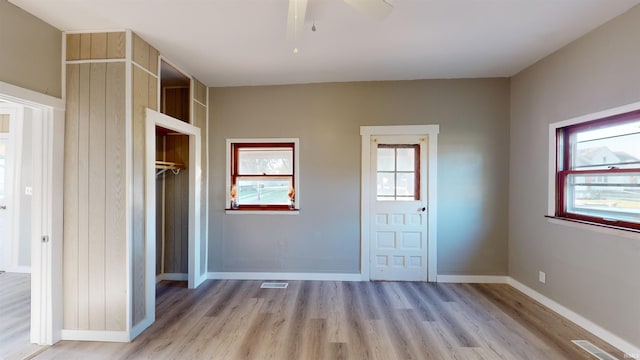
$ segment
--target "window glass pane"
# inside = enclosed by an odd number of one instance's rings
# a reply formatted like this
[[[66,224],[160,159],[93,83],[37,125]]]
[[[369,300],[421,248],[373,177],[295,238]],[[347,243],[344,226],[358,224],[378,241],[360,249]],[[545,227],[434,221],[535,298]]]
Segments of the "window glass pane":
[[[238,171],[240,175],[293,175],[293,150],[290,148],[268,148],[240,148],[238,151]]]
[[[377,149],[377,199],[382,201],[387,200],[397,200],[402,201],[419,199],[419,194],[416,194],[415,183],[416,172],[420,170],[416,168],[415,160],[417,155],[416,146],[401,144],[395,145],[379,145]]]
[[[238,198],[238,204],[243,205],[285,205],[289,203],[288,193],[291,183],[291,179],[263,180],[258,180],[252,179],[248,180],[239,178],[237,186]]]
[[[640,121],[599,129],[579,132],[575,136],[575,154],[572,155],[572,163],[574,169],[604,169],[612,166],[620,168],[638,167],[640,163]]]
[[[394,173],[380,173],[380,171],[377,175],[377,196],[395,196],[395,178]]]
[[[583,175],[569,175],[567,179],[567,210],[571,212],[586,215],[616,219],[640,223],[640,172],[638,173],[597,174]]]
[[[397,148],[397,171],[415,171],[415,148]]]
[[[395,148],[382,148],[378,147],[377,152],[377,171],[395,171]]]
[[[412,171],[411,173],[397,173],[397,181],[396,194],[399,196],[409,196],[413,197],[415,190],[415,175]]]

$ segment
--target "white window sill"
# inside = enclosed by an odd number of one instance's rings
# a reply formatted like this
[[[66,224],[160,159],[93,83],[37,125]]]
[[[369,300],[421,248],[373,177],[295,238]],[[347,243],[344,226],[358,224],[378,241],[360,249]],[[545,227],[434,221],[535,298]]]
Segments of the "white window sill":
[[[300,209],[292,210],[238,210],[226,209],[225,212],[226,214],[237,215],[299,215]]]
[[[590,223],[576,221],[547,215],[546,218],[547,222],[558,225],[566,226],[579,229],[596,232],[608,235],[617,236],[631,239],[635,239],[640,240],[640,233],[632,230],[617,229],[612,227],[607,227],[606,225],[594,224],[588,224]]]

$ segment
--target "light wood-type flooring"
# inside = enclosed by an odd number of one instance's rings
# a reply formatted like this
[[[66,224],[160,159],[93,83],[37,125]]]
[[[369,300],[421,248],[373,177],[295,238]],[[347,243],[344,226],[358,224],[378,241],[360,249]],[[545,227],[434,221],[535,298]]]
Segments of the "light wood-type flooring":
[[[403,283],[399,282],[354,282],[290,281],[288,289],[260,289],[260,281],[219,281],[209,280],[195,290],[184,289],[184,284],[164,281],[157,288],[157,321],[130,344],[62,341],[38,355],[36,359],[436,359],[534,359],[594,359],[569,341],[573,339],[587,339],[622,360],[624,354],[544,307],[508,285]]]
[[[41,347],[31,344],[30,343],[30,274],[0,272],[0,359],[22,359],[38,351]]]

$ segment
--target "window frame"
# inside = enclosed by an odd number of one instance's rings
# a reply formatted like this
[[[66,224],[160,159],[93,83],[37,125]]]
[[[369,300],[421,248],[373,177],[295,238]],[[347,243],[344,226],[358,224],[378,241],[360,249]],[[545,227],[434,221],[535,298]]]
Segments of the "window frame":
[[[227,214],[235,213],[286,214],[298,214],[300,205],[300,190],[299,181],[300,177],[299,166],[299,138],[249,138],[247,139],[227,139],[226,154],[226,183],[225,210]],[[241,205],[239,203],[237,208],[231,208],[231,196],[230,191],[233,185],[237,185],[237,178],[255,178],[264,179],[269,177],[276,178],[287,178],[291,177],[291,183],[295,191],[294,202],[293,210],[288,204]],[[261,147],[286,148],[292,148],[293,164],[292,175],[283,175],[279,174],[269,175],[244,175],[238,174],[238,166],[237,161],[239,148],[257,148]]]
[[[593,114],[559,123],[550,125],[550,139],[553,135],[554,150],[553,175],[554,187],[553,212],[549,212],[553,217],[586,223],[636,232],[640,231],[640,223],[633,222],[606,216],[593,216],[569,211],[566,195],[568,187],[567,180],[571,175],[584,176],[601,174],[606,175],[613,175],[640,172],[640,164],[636,164],[634,168],[623,168],[611,167],[607,169],[576,169],[571,167],[572,152],[575,148],[571,142],[572,135],[583,131],[609,127],[640,120],[640,107],[636,103],[632,108],[626,107]],[[550,208],[552,199],[550,197]]]
[[[394,201],[421,201],[420,194],[421,196],[420,187],[420,171],[421,173],[420,164],[420,144],[378,144],[375,148],[376,152],[379,148],[394,149],[394,171],[381,171],[376,168],[376,174],[383,173],[394,173],[395,181],[394,196],[376,194],[376,201],[381,201],[385,202]],[[414,192],[413,199],[409,200],[398,200],[398,197],[403,197],[397,194],[397,173],[413,173],[414,177]],[[414,170],[410,172],[408,171],[397,171],[397,149],[414,149]],[[389,199],[382,200],[378,199],[381,197],[388,197]]]

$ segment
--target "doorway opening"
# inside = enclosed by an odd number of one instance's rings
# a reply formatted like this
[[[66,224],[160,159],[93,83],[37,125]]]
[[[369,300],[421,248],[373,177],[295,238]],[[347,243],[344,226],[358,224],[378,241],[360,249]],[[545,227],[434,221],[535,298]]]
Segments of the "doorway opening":
[[[13,125],[16,132],[6,138],[13,137],[12,173],[11,189],[12,201],[12,216],[12,241],[2,246],[11,248],[6,265],[15,271],[30,272],[30,284],[28,291],[30,295],[30,317],[29,342],[33,344],[49,345],[58,341],[61,335],[62,303],[62,210],[63,168],[54,164],[63,164],[64,114],[64,102],[60,99],[5,83],[0,82],[0,100],[4,105],[16,109],[16,120]],[[6,176],[8,162],[5,158],[3,171]],[[19,160],[15,154],[17,149],[19,153]]]
[[[156,126],[156,158],[155,162],[156,190],[156,276],[157,283],[163,280],[188,281],[189,193],[189,174],[187,170],[190,164],[189,153],[189,136],[182,133],[169,130],[160,126]]]
[[[146,212],[146,277],[145,281],[146,299],[147,326],[155,321],[155,300],[157,280],[164,276],[166,280],[187,280],[188,288],[197,288],[206,278],[206,262],[201,259],[206,245],[200,234],[201,188],[201,138],[200,129],[188,123],[147,108],[145,145],[146,143],[146,197],[147,201]],[[158,268],[158,261],[164,262],[164,270],[167,270],[168,250],[178,250],[178,246],[171,249],[160,249],[158,245],[163,237],[158,237],[157,231],[165,231],[165,248],[167,239],[166,234],[167,228],[164,224],[160,225],[162,214],[158,214],[158,199],[161,195],[157,189],[158,180],[156,174],[163,170],[171,172],[171,176],[184,174],[186,188],[181,188],[181,200],[186,196],[185,209],[180,211],[186,232],[179,229],[174,233],[178,238],[186,234],[186,244],[179,243],[180,258],[186,249],[186,264],[181,260],[178,264],[180,269],[186,268],[187,274],[177,273],[167,273],[158,275],[163,269]],[[182,158],[165,156],[174,155],[169,150],[163,155],[157,150],[164,148],[156,142],[164,136],[163,143],[175,141],[170,137],[175,137]],[[158,156],[164,156],[166,161],[161,160],[158,164]]]
[[[33,143],[32,139],[33,113],[32,109],[19,104],[0,100],[0,230],[0,286],[1,290],[0,301],[0,358],[22,357],[35,351],[39,348],[31,343],[30,338],[31,316],[30,312],[31,302],[31,222],[34,205],[32,201],[32,157]]]

